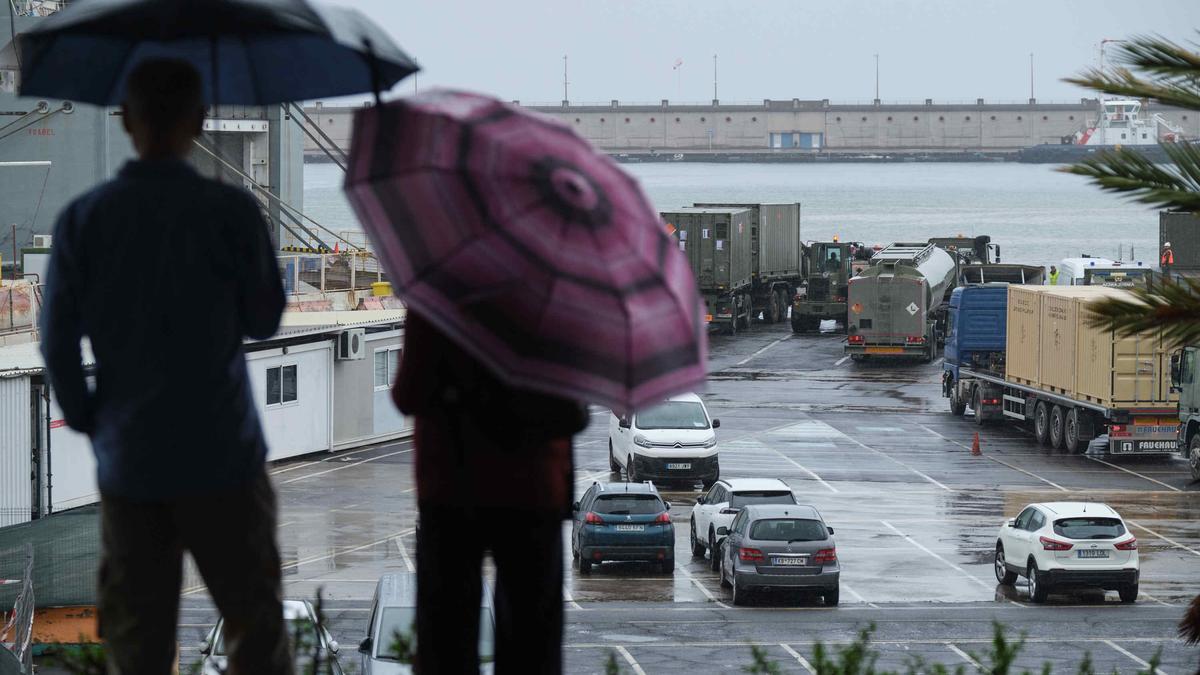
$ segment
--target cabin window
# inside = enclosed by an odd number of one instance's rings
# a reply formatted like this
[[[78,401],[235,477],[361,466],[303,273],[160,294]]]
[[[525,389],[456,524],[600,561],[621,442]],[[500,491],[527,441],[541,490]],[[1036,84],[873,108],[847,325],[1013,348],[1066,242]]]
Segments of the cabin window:
[[[395,380],[399,370],[401,348],[396,346],[387,348],[375,349],[374,354],[374,387],[375,391],[387,390]]]
[[[286,365],[266,369],[266,405],[271,406],[295,402],[298,400],[297,365]]]

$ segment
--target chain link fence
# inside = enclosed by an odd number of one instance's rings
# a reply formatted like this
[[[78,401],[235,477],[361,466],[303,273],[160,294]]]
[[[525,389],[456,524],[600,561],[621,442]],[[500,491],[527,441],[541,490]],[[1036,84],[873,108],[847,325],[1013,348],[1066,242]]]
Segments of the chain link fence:
[[[32,673],[32,631],[34,611],[34,598],[33,575],[34,551],[32,544],[28,543],[21,547],[0,550],[0,587],[16,589],[11,612],[6,612],[0,632],[0,675]]]

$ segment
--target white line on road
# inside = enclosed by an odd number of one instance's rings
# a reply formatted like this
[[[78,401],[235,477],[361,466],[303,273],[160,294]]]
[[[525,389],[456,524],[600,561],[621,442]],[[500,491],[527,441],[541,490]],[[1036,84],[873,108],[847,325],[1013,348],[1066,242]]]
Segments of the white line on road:
[[[868,601],[859,593],[843,581],[840,585],[844,588],[859,601],[865,603],[873,608],[880,608],[877,604]]]
[[[996,463],[1001,464],[1009,468],[1046,483],[1064,492],[1070,492],[1071,490],[1038,475],[998,459],[987,453],[983,453],[983,457]],[[969,446],[948,437],[923,424],[917,423],[917,425],[929,433],[948,442],[965,449],[970,450]]]
[[[330,453],[328,457],[324,459],[299,463],[285,468],[269,472],[269,475],[277,475],[316,464],[338,460],[361,453],[388,447],[390,445],[402,445],[412,443],[406,440],[395,443],[391,443],[383,445],[373,445],[355,450],[343,452]]]
[[[633,670],[636,675],[647,675],[641,667],[626,648],[618,645],[616,650]]]
[[[815,473],[771,446],[770,450],[808,475],[817,481],[823,486],[835,493],[839,492],[838,490]]]
[[[954,490],[920,471],[895,458],[888,454],[874,448],[846,434],[843,435],[852,442],[865,449],[889,460],[922,478],[927,481],[947,491],[953,492]]]
[[[835,366],[840,366],[850,359],[849,355],[845,356],[842,357],[842,358],[835,362]]]
[[[1112,641],[1107,639],[1102,641],[1113,649],[1129,658],[1143,668],[1149,668],[1150,664],[1132,653],[1116,644]],[[1156,668],[1154,672],[1158,675],[1165,675],[1164,671],[1158,668]]]
[[[691,581],[702,593],[709,600],[726,609],[730,609],[730,607],[718,599],[711,591],[701,584],[699,580],[695,577],[685,568],[681,567],[677,567],[676,569]]]
[[[1131,524],[1172,545],[1189,552],[1196,556],[1200,556],[1200,551],[1187,546],[1164,536],[1159,533],[1136,522],[1130,521],[1126,521]]]
[[[880,520],[881,523],[914,546],[925,552],[939,561],[958,572],[968,579],[990,590],[994,590],[994,586],[988,584],[978,579],[962,568],[921,544],[909,536],[898,529],[886,520]]]
[[[735,366],[739,366],[743,365],[782,342],[791,338],[791,334],[778,339],[755,352],[748,357],[736,363]]]
[[[562,591],[564,601],[570,605],[572,609],[579,610],[583,609],[574,599],[570,589],[564,584]]]
[[[394,540],[406,569],[409,572],[415,572],[415,567],[412,562],[401,537],[395,537]]]
[[[813,675],[816,675],[816,670],[804,657],[791,647],[789,645],[781,643],[779,646],[789,653],[793,657],[796,659],[803,668]]]
[[[334,472],[358,466],[381,459],[393,456],[413,452],[412,448],[405,449],[368,458],[361,461],[344,464],[333,468],[285,480],[280,482],[281,485],[288,484],[328,474]]]
[[[1102,464],[1146,480],[1157,484],[1176,492],[1182,492],[1179,488],[1173,486],[1158,480],[1154,479],[1142,474],[1094,457],[1089,455],[1088,459]]]
[[[965,661],[975,667],[981,672],[986,672],[986,669],[977,661],[973,657],[950,642],[946,640],[943,644]]]

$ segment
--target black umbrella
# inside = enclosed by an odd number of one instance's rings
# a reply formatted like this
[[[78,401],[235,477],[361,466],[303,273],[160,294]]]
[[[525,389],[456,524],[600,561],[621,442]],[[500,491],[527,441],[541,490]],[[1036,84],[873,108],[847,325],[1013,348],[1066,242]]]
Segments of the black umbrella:
[[[20,36],[21,94],[115,106],[123,100],[125,78],[136,65],[147,58],[168,57],[189,60],[203,76],[206,101],[230,104],[264,104],[338,96],[386,89],[420,69],[378,26],[354,9],[321,7],[302,0],[89,0],[76,2]]]

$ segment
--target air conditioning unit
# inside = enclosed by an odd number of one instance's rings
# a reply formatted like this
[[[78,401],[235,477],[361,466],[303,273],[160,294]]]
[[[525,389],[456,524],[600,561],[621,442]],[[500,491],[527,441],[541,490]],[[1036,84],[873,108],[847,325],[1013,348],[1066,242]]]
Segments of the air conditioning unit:
[[[33,248],[50,248],[52,243],[52,235],[46,234],[35,234],[33,237]]]
[[[361,328],[349,329],[339,333],[337,339],[336,356],[337,360],[359,360],[365,358],[366,354],[365,335],[365,330]]]

